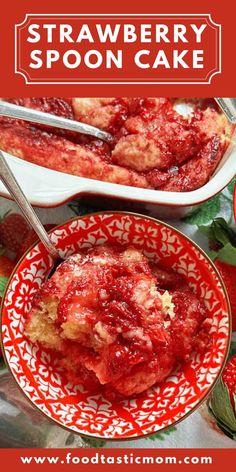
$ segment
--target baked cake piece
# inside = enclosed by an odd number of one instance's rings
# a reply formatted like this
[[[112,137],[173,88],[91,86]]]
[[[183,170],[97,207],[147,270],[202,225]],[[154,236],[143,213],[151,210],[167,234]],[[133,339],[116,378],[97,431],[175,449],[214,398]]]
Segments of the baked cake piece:
[[[176,104],[180,101],[169,98],[68,98],[15,98],[8,100],[13,103],[71,119],[79,120],[110,132],[114,138],[112,143],[108,144],[94,138],[81,134],[4,117],[0,117],[0,145],[1,149],[27,161],[62,172],[93,179],[130,186],[171,191],[190,191],[199,188],[209,180],[217,167],[230,141],[234,129],[213,99],[203,99],[185,100],[185,105],[191,106],[192,112],[183,116],[177,111]]]
[[[133,247],[124,248],[104,245],[93,248],[71,256],[58,267],[51,279],[44,283],[34,298],[25,328],[25,334],[33,343],[38,342],[44,347],[58,353],[58,363],[66,369],[69,378],[74,382],[84,384],[85,388],[96,390],[101,389],[129,396],[142,392],[156,383],[164,380],[179,361],[188,359],[193,350],[203,322],[206,318],[206,312],[202,303],[188,288],[180,276],[171,271],[167,271],[150,264],[147,258],[138,250]],[[165,279],[167,285],[171,286],[171,290],[165,289]],[[160,278],[160,288],[157,282]]]

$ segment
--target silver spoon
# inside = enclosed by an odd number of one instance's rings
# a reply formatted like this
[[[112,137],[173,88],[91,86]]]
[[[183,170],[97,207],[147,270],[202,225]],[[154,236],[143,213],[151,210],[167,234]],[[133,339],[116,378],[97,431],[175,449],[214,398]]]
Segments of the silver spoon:
[[[52,275],[59,263],[64,260],[59,253],[50,240],[49,235],[48,235],[39,219],[28,200],[17,181],[8,164],[2,152],[0,150],[0,178],[8,190],[21,210],[26,219],[30,225],[34,230],[45,247],[54,260],[54,264],[48,275],[49,278]],[[82,447],[89,447],[85,441],[81,438]]]
[[[48,275],[49,278],[52,275],[59,263],[64,260],[60,255],[56,248],[52,243],[48,234],[45,230],[43,226],[28,200],[21,188],[10,168],[2,152],[0,150],[0,178],[12,196],[30,225],[34,230],[50,255],[51,255],[54,261],[54,264]],[[81,438],[81,447],[89,447],[87,443]]]
[[[111,142],[113,138],[111,134],[93,126],[77,121],[68,119],[32,109],[3,101],[0,101],[0,115],[17,119],[21,119],[30,122],[43,124],[45,125],[68,130],[81,133],[83,134],[90,135],[107,142]]]
[[[32,207],[17,181],[8,164],[2,152],[0,150],[0,179],[6,187],[17,204],[29,224],[34,230],[45,247],[54,260],[54,269],[63,259],[55,247],[52,243],[49,236]]]
[[[216,101],[231,123],[236,124],[236,98],[215,98]]]

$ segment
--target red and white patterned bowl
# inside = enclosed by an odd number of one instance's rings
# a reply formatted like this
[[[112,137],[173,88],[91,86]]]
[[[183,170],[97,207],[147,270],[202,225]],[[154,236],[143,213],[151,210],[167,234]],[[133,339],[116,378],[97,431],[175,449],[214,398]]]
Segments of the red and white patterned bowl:
[[[204,355],[194,354],[189,362],[176,371],[163,383],[152,388],[141,397],[112,404],[100,395],[89,394],[83,387],[70,384],[56,367],[54,358],[40,347],[32,344],[24,337],[24,321],[33,296],[45,279],[52,265],[52,261],[41,243],[33,247],[19,263],[11,279],[4,297],[2,311],[2,339],[5,357],[14,378],[25,394],[38,409],[60,425],[80,434],[107,439],[129,439],[154,433],[183,419],[199,405],[210,391],[222,370],[227,353],[230,335],[230,324],[229,305],[224,286],[214,266],[201,249],[185,236],[166,224],[148,217],[120,212],[103,212],[74,219],[60,226],[51,233],[52,241],[65,255],[69,255],[83,248],[109,243],[124,245],[131,244],[140,249],[151,259],[160,260],[167,267],[172,267],[187,278],[189,284],[199,297],[204,299],[209,315],[213,320],[211,331],[212,337],[212,347]]]

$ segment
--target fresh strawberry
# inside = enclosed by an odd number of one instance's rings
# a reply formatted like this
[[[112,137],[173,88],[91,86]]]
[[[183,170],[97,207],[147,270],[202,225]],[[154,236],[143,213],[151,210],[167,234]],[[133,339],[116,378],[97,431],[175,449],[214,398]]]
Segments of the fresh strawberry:
[[[25,237],[29,230],[29,227],[26,221],[22,215],[15,213],[9,213],[0,221],[0,243],[8,250],[17,253]]]
[[[0,301],[9,277],[13,270],[15,266],[15,263],[6,256],[2,255],[0,255]]]
[[[234,409],[234,413],[236,414],[236,406],[235,402],[236,392],[236,353],[235,355],[231,357],[226,366],[223,373],[222,378],[223,382],[228,388],[231,401],[232,404]]]
[[[216,420],[218,425],[222,430],[226,434],[233,439],[236,440],[236,354],[234,354],[228,361],[224,370],[221,378],[214,389],[210,399],[208,403],[209,408]],[[235,352],[236,348],[235,346],[236,342],[231,344],[234,346],[233,351]]]
[[[13,270],[15,266],[14,262],[13,262],[7,257],[3,255],[0,255],[0,304],[1,302],[1,298],[4,292],[5,288],[7,284],[8,279]],[[0,349],[0,358],[1,356],[1,347]]]
[[[7,257],[3,255],[1,255],[0,258],[0,278],[3,277],[4,277],[8,278],[13,270],[15,266],[14,262]]]
[[[210,226],[202,226],[198,228],[208,236],[209,240],[210,255],[221,275],[226,287],[229,297],[232,314],[232,327],[233,331],[236,331],[236,231],[231,228],[223,218],[217,218],[212,222]]]
[[[22,243],[17,252],[17,260],[19,260],[28,249],[31,245],[32,245],[38,240],[38,236],[37,235],[33,229],[30,229],[27,234],[25,238],[22,242]],[[45,224],[44,227],[47,230],[45,231],[49,231],[55,227],[55,225],[53,224]]]
[[[216,259],[214,262],[221,275],[227,290],[230,302],[232,315],[232,330],[236,332],[236,266],[228,265],[230,264],[225,263],[219,259]]]

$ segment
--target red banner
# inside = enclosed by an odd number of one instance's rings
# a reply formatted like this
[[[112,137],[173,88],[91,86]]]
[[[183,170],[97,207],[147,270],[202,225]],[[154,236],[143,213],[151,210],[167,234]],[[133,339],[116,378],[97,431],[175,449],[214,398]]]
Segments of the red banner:
[[[148,0],[143,4],[121,0],[118,5],[102,0],[98,3],[92,0],[86,4],[72,0],[52,2],[45,0],[34,2],[27,0],[16,2],[9,0],[4,7],[4,13],[0,19],[1,23],[0,34],[1,79],[2,96],[26,95],[45,96],[117,96],[121,95],[136,96],[164,95],[169,96],[235,96],[235,88],[232,61],[234,18],[229,0],[222,1],[199,0],[194,2],[169,0],[165,2],[155,2]]]
[[[214,22],[210,14],[199,15],[185,14],[166,15],[160,14],[146,15],[142,14],[122,15],[86,15],[82,14],[68,15],[37,15],[27,14],[23,22],[16,26],[15,42],[16,72],[22,74],[27,84],[45,83],[58,84],[72,84],[76,83],[89,84],[168,84],[210,84],[215,74],[221,73],[221,26]]]

